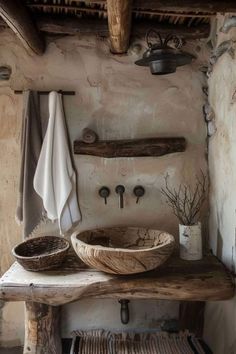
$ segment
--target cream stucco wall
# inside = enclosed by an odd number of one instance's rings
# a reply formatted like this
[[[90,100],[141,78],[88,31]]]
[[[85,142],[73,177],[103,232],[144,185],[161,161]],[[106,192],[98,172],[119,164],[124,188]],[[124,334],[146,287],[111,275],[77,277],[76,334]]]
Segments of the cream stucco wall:
[[[117,224],[136,225],[161,228],[172,233],[177,237],[178,222],[167,207],[160,194],[164,174],[169,173],[171,182],[177,184],[182,181],[194,182],[194,178],[200,169],[206,171],[206,129],[202,114],[202,108],[205,98],[201,87],[205,85],[204,77],[199,69],[205,61],[206,51],[200,42],[189,43],[189,49],[199,57],[192,65],[181,68],[173,75],[159,77],[151,76],[147,68],[141,68],[134,65],[137,55],[131,50],[126,56],[114,56],[110,54],[107,40],[93,37],[87,38],[68,37],[50,40],[45,55],[38,57],[29,55],[10,31],[4,31],[0,37],[0,65],[7,64],[12,67],[12,76],[10,82],[0,84],[0,159],[1,163],[0,210],[1,274],[5,271],[12,262],[10,254],[11,247],[21,239],[19,228],[16,224],[14,218],[17,190],[17,178],[19,166],[19,149],[22,103],[22,97],[14,95],[11,89],[33,88],[44,90],[71,89],[76,91],[76,97],[64,97],[65,109],[71,141],[81,137],[82,129],[88,126],[94,129],[101,139],[118,139],[160,136],[185,136],[188,142],[187,152],[169,155],[159,158],[122,158],[109,160],[93,157],[75,156],[75,162],[78,172],[78,184],[79,198],[83,219],[79,229]],[[63,310],[63,336],[68,336],[72,329],[90,327],[121,327],[119,316],[119,305],[113,301],[85,301],[65,306]],[[140,302],[132,301],[131,306],[131,321],[128,327],[154,328],[165,318],[176,318],[178,313],[178,302]],[[6,345],[21,343],[23,334],[23,307],[19,304],[6,304],[2,307],[0,325],[2,343]],[[119,183],[124,184],[126,188],[124,209],[120,210],[114,188]],[[140,204],[136,204],[131,192],[136,184],[141,184],[146,188],[146,193]],[[98,195],[98,190],[103,184],[110,187],[112,194],[106,207]],[[42,99],[43,113],[47,114],[47,103]]]
[[[226,265],[228,269],[235,273],[236,267],[236,161],[236,102],[235,98],[236,86],[236,60],[231,57],[228,53],[224,53],[215,65],[209,81],[209,101],[215,113],[215,122],[217,130],[215,134],[209,139],[209,166],[211,186],[210,193],[210,244],[213,251]],[[236,296],[232,300],[216,303],[208,303],[206,307],[205,322],[205,338],[213,350],[214,354],[236,354]],[[217,32],[217,45],[226,40],[232,39],[236,42],[236,30],[232,28],[228,34],[224,34],[219,31],[224,21],[224,17],[218,15]]]

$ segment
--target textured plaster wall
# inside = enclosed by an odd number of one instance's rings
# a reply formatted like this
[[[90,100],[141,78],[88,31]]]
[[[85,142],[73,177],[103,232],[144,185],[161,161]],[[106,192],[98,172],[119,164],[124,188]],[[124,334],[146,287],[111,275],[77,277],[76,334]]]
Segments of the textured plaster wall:
[[[210,196],[210,243],[214,252],[226,265],[231,270],[235,273],[236,267],[236,161],[236,102],[235,98],[236,86],[236,60],[231,57],[228,53],[223,54],[215,65],[211,76],[209,80],[209,101],[215,113],[215,120],[217,131],[209,140],[209,165],[211,185]],[[210,345],[215,354],[236,354],[236,296],[232,300],[216,303],[208,303],[206,308],[205,321],[205,338]],[[228,39],[236,40],[236,30],[232,28],[227,35],[219,32],[219,28],[222,26],[224,18],[219,15],[217,26],[218,30],[217,45]]]
[[[19,149],[22,103],[21,96],[15,96],[10,89],[32,88],[45,90],[56,89],[76,90],[76,97],[65,97],[65,111],[71,141],[81,137],[82,129],[88,126],[94,129],[101,139],[115,139],[140,138],[158,136],[185,136],[188,142],[187,151],[158,158],[136,158],[104,159],[93,157],[75,156],[75,162],[78,172],[78,182],[79,198],[83,219],[78,229],[108,225],[136,225],[161,228],[178,236],[178,222],[167,207],[160,194],[164,174],[169,173],[171,183],[177,184],[181,181],[188,181],[191,185],[200,169],[206,171],[206,130],[202,115],[204,76],[199,70],[207,53],[200,42],[190,43],[188,48],[199,57],[193,64],[179,69],[175,75],[160,77],[151,76],[148,69],[135,66],[133,62],[138,58],[134,50],[123,56],[111,56],[107,41],[99,38],[84,38],[70,37],[51,40],[44,56],[38,57],[29,55],[10,31],[0,33],[0,64],[9,64],[12,68],[12,76],[9,83],[0,83],[0,119],[1,123],[0,136],[1,161],[0,210],[1,274],[7,269],[12,261],[10,251],[13,245],[21,240],[20,231],[14,220],[19,162]],[[118,302],[106,300],[79,302],[63,307],[62,335],[67,337],[72,329],[94,327],[121,328]],[[163,301],[132,301],[130,306],[131,310],[131,320],[128,327],[156,328],[163,319],[176,318],[178,313],[178,303]],[[2,307],[0,327],[2,332],[1,338],[4,345],[21,343],[23,334],[23,306],[19,304],[9,304]],[[113,189],[118,183],[124,184],[126,188],[124,210],[118,209],[118,198]],[[138,205],[132,195],[133,187],[141,183],[146,189],[145,196]],[[103,185],[109,186],[112,192],[106,207],[98,195],[98,190]],[[42,113],[47,114],[47,102],[42,98]],[[45,233],[45,229],[42,225],[38,233]]]

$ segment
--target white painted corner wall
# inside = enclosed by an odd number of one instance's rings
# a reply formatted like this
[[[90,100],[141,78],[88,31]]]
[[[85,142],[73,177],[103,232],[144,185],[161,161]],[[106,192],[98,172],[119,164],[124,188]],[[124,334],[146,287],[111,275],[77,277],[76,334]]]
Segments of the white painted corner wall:
[[[209,166],[211,186],[210,191],[210,218],[209,223],[210,231],[210,244],[213,251],[225,264],[234,274],[236,270],[236,60],[227,52],[222,55],[214,66],[212,73],[209,79],[209,102],[213,109],[215,116],[216,133],[209,140]],[[207,303],[206,308],[204,337],[207,342],[215,354],[236,354],[236,295],[232,300],[220,302]],[[224,20],[224,16],[218,16],[216,46],[228,39],[236,40],[236,29],[231,29],[227,35],[220,32]],[[233,44],[235,52],[235,44]]]

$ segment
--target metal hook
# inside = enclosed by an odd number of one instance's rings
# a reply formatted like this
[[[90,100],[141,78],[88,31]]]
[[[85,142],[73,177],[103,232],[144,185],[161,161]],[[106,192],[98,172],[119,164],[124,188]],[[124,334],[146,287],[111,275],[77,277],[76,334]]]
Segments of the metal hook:
[[[169,41],[173,40],[175,44],[175,46],[177,49],[181,48],[183,43],[180,37],[179,37],[172,33],[170,33],[166,38],[163,45],[164,46],[166,47]]]
[[[146,33],[145,39],[149,48],[152,48],[153,44],[150,42],[149,41],[149,37],[151,33],[154,33],[159,39],[161,47],[163,46],[163,41],[160,34],[156,31],[153,29],[149,29]]]

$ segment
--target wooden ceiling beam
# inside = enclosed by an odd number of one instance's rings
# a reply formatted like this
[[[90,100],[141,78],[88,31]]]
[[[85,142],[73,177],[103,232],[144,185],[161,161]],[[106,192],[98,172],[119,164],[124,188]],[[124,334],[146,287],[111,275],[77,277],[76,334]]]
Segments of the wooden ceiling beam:
[[[74,35],[78,34],[85,35],[99,35],[105,37],[109,35],[108,25],[106,20],[92,19],[74,19],[70,18],[64,19],[57,18],[52,18],[49,16],[37,17],[37,26],[40,31],[53,34],[57,34]],[[146,21],[140,20],[133,20],[131,32],[131,36],[137,36],[144,39],[146,33],[149,28],[153,28],[165,37],[168,33],[174,33],[180,37],[186,39],[195,39],[206,38],[209,36],[210,28],[209,24],[201,24],[195,27],[189,27],[185,25],[164,24],[154,21],[150,20]]]
[[[170,11],[175,11],[182,12],[180,11],[193,12],[208,12],[215,13],[220,12],[224,13],[229,12],[236,12],[236,0],[195,0],[197,1],[191,0],[133,0],[133,8],[147,9],[151,10]],[[104,4],[107,0],[85,0],[85,3]]]
[[[45,45],[38,31],[31,18],[27,8],[25,6],[22,1],[18,0],[0,0],[0,15],[10,28],[13,30],[23,43],[26,48],[30,50],[39,55],[43,54],[45,49]]]
[[[120,54],[124,53],[128,50],[129,44],[130,35],[131,27],[132,5],[132,0],[107,0],[108,25],[109,29],[111,46],[111,52],[116,54]]]
[[[236,12],[236,1],[234,0],[176,0],[133,0],[133,8],[143,9],[158,10],[164,11],[195,12],[208,12],[212,13],[223,12],[223,13],[230,12]]]
[[[173,33],[183,39],[195,39],[208,38],[210,31],[210,24],[199,24],[198,26],[190,27],[186,25],[176,24],[172,24],[158,23],[153,20],[147,20],[145,21],[133,21],[133,27],[131,33],[133,36],[137,36],[145,38],[147,31],[151,28],[155,30],[159,33],[164,37],[171,33]]]

